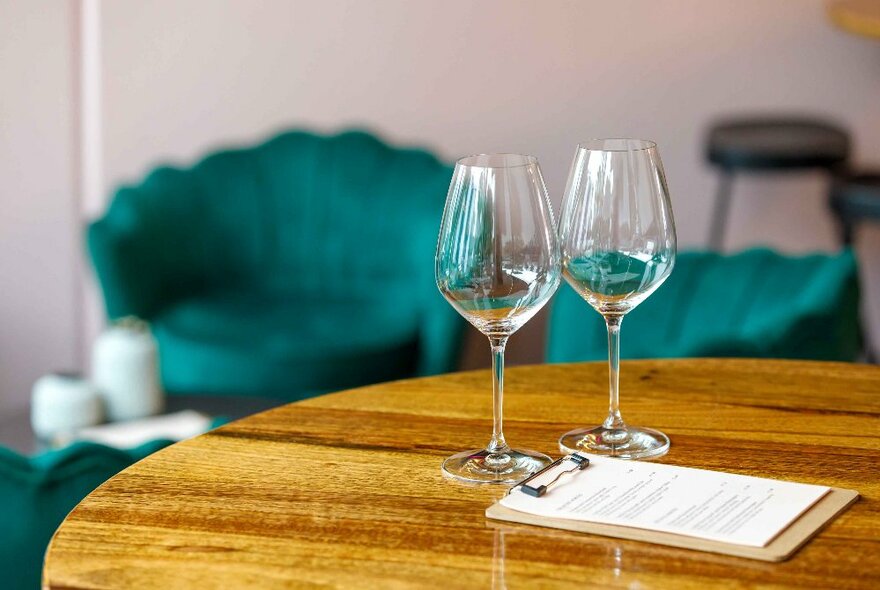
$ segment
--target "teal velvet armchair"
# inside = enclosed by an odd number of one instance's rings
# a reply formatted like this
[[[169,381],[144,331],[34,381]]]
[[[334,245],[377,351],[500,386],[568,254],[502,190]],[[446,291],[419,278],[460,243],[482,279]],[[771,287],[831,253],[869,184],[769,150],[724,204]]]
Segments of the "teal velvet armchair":
[[[392,148],[368,133],[354,131],[332,136],[290,131],[256,147],[217,152],[188,169],[158,168],[138,185],[120,188],[103,218],[90,225],[87,242],[111,319],[132,314],[150,322],[158,340],[163,384],[171,392],[269,396],[289,401],[327,391],[403,377],[449,372],[455,365],[463,323],[437,293],[433,277],[433,258],[439,222],[452,169],[424,150]]]
[[[754,249],[728,256],[714,253],[686,252],[679,255],[671,276],[658,290],[625,317],[622,325],[621,358],[724,357],[787,358],[848,361],[855,360],[861,349],[859,326],[859,287],[856,259],[848,249],[837,255],[784,256],[765,249]],[[607,359],[607,337],[604,322],[570,287],[563,285],[552,305],[547,353],[550,363]]]
[[[31,458],[25,457],[9,449],[0,447],[0,569],[3,573],[2,587],[11,590],[34,590],[39,588],[44,553],[53,533],[68,513],[91,491],[118,472],[151,453],[167,445],[171,441],[155,441],[127,451],[114,449],[97,444],[81,442],[57,451],[50,451]]]

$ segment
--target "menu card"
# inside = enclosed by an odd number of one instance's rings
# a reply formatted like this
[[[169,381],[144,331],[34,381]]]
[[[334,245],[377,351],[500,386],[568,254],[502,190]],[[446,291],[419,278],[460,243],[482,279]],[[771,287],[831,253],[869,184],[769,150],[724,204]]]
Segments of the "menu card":
[[[588,469],[564,475],[542,497],[532,497],[515,488],[499,502],[506,508],[538,516],[616,525],[666,532],[729,543],[758,547],[765,546],[809,508],[830,491],[828,487],[710,471],[648,462],[636,462],[583,454],[591,460]],[[556,473],[546,473],[540,479],[552,480]],[[547,482],[534,480],[529,485],[537,485]]]
[[[83,440],[95,442],[109,446],[124,449],[129,449],[153,440],[164,439],[178,441],[193,437],[210,430],[213,420],[209,417],[193,410],[184,410],[175,413],[107,424],[81,429],[74,434],[73,440]]]

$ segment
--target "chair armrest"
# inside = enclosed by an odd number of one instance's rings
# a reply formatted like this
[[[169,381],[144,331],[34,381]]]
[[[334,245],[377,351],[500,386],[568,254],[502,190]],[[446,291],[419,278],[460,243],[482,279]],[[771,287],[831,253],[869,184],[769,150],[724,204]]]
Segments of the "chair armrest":
[[[759,327],[754,335],[756,340],[765,343],[766,356],[779,358],[785,356],[804,359],[845,361],[855,361],[862,347],[859,321],[860,293],[857,261],[852,251],[845,248],[839,255],[821,258],[821,266],[791,304],[798,312],[790,315],[787,322],[771,321]],[[784,351],[779,349],[785,342]]]

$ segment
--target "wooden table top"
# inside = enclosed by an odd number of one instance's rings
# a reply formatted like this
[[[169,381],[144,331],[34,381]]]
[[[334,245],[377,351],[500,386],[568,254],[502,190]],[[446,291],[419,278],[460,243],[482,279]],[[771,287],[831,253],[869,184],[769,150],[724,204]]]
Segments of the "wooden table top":
[[[440,460],[453,452],[485,444],[491,429],[490,373],[479,371],[383,384],[299,402],[256,415],[166,449],[129,468],[91,494],[68,517],[49,546],[44,572],[44,587],[57,589],[114,588],[275,588],[308,587],[383,588],[522,588],[526,587],[687,588],[762,586],[802,588],[880,587],[880,463],[880,367],[787,361],[682,360],[624,362],[621,374],[622,414],[634,424],[658,428],[669,434],[673,445],[661,462],[857,489],[863,497],[788,562],[768,563],[609,538],[488,521],[483,511],[504,492],[497,487],[470,487],[443,479]],[[505,431],[509,442],[557,456],[556,439],[563,431],[602,419],[606,410],[606,365],[594,363],[511,368],[506,378]]]
[[[836,0],[828,4],[828,15],[834,24],[848,32],[870,38],[880,39],[880,0]]]

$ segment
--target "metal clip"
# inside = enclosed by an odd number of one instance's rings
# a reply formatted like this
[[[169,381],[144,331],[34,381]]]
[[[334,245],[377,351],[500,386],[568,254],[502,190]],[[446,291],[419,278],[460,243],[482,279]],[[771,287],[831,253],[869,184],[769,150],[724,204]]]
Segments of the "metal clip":
[[[535,497],[541,497],[546,494],[550,486],[554,484],[565,474],[586,469],[590,464],[590,459],[577,453],[574,453],[558,459],[543,469],[530,476],[512,488],[507,492],[509,493],[518,488],[525,494]],[[573,465],[569,468],[561,471],[548,483],[535,486],[528,485],[529,482],[550,471],[568,460]]]

